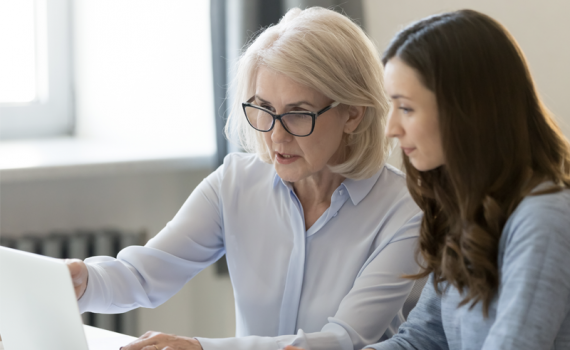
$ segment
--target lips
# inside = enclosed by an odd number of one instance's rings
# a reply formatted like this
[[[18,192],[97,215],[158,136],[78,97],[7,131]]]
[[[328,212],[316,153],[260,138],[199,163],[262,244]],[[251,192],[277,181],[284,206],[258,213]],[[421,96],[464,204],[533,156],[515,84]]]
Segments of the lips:
[[[413,147],[401,147],[401,148],[406,155],[408,155],[414,151],[416,149]]]
[[[289,154],[285,154],[277,152],[275,152],[276,159],[278,163],[283,164],[290,164],[300,158],[298,155]]]

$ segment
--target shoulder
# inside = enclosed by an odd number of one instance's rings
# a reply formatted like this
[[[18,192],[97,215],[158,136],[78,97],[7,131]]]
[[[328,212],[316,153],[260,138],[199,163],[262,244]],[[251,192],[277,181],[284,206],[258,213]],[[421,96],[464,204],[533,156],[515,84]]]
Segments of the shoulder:
[[[405,183],[405,178],[406,176],[402,171],[391,165],[386,163],[383,167],[385,171],[387,171],[389,175],[387,176],[391,176],[395,178],[399,179]]]
[[[410,197],[406,181],[406,176],[404,173],[393,166],[386,163],[381,170],[380,176],[377,182],[377,186],[379,185],[385,189],[390,188],[397,191],[400,195]]]
[[[524,225],[551,227],[552,228],[562,225],[564,227],[570,223],[570,189],[564,189],[554,193],[534,195],[530,195],[524,198],[508,220],[507,225],[515,228]]]
[[[404,173],[393,166],[389,164],[384,164],[379,171],[378,179],[376,182],[376,186],[380,186],[385,188],[392,187],[396,188],[400,190],[404,189],[407,193],[406,176]]]
[[[383,202],[391,202],[404,201],[419,211],[408,190],[406,181],[406,177],[404,173],[391,165],[385,164],[380,171],[380,174],[374,186],[373,192],[374,192],[377,199]]]
[[[264,176],[271,176],[275,174],[274,167],[270,164],[263,162],[256,154],[239,152],[234,152],[229,154],[225,157],[222,165],[219,170],[224,178],[230,177],[231,178],[255,177]]]
[[[501,239],[501,245],[505,248],[510,245],[519,245],[538,246],[546,244],[548,242],[557,242],[566,244],[570,244],[570,189],[564,189],[557,192],[548,194],[532,195],[526,196],[506,222]]]
[[[422,212],[413,199],[409,192],[407,187],[405,174],[390,165],[384,165],[379,174],[373,187],[361,203],[372,211],[369,214],[382,217],[384,225],[394,225],[399,228],[395,231],[408,232],[403,236],[396,235],[392,239],[416,236],[419,234],[419,226],[421,222]]]
[[[234,193],[239,192],[243,189],[251,189],[262,188],[266,189],[271,188],[276,173],[272,164],[266,163],[259,159],[256,154],[236,152],[227,155],[224,159],[223,163],[218,169],[208,176],[206,182],[216,189],[225,196]]]
[[[228,154],[224,158],[223,165],[226,167],[246,167],[249,165],[260,163],[261,164],[266,164],[259,159],[256,154],[252,153],[237,152],[233,152]]]

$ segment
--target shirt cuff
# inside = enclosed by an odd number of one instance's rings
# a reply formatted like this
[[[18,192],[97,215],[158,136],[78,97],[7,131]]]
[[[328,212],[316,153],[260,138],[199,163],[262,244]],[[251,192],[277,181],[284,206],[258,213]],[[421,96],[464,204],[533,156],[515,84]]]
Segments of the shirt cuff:
[[[217,339],[196,337],[204,350],[220,350],[224,349],[241,350],[276,350],[280,349],[275,338],[271,337],[251,336],[246,337],[232,338],[219,338]]]
[[[107,306],[105,301],[109,299],[104,288],[100,287],[104,285],[104,279],[105,271],[100,266],[87,264],[86,265],[88,272],[88,280],[86,289],[82,297],[78,300],[78,304],[80,313],[89,312],[99,312],[96,310],[104,310]]]

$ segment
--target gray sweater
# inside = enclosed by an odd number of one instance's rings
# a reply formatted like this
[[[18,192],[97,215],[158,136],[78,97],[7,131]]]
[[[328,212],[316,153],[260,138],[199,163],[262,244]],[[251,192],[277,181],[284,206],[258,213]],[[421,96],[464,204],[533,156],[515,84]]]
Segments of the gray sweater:
[[[501,349],[534,350],[547,349],[570,350],[570,189],[553,194],[526,197],[507,221],[500,240],[498,263],[500,274],[500,284],[498,293],[490,305],[488,318],[483,317],[481,302],[470,310],[469,306],[457,307],[462,297],[455,288],[451,287],[442,295],[436,294],[430,277],[416,306],[409,315],[408,321],[401,325],[397,334],[387,341],[368,346],[378,350],[401,349],[433,350],[438,349],[462,350],[481,349],[489,350]]]

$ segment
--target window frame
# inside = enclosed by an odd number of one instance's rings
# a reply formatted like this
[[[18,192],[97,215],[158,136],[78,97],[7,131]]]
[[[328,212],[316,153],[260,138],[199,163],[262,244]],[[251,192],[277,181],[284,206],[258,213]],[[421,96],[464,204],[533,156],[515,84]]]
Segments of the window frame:
[[[0,104],[0,140],[28,138],[39,138],[72,135],[74,131],[74,100],[72,46],[72,6],[70,0],[35,0],[36,40],[37,99],[28,103],[10,103]]]

